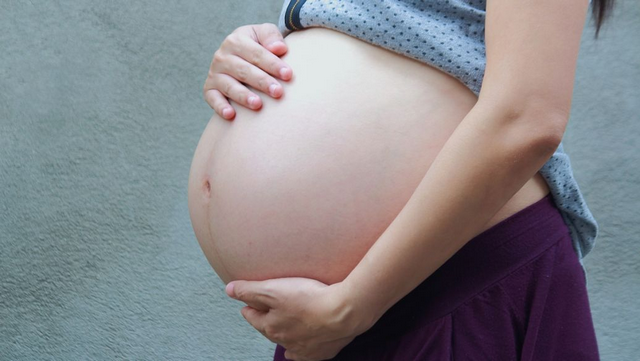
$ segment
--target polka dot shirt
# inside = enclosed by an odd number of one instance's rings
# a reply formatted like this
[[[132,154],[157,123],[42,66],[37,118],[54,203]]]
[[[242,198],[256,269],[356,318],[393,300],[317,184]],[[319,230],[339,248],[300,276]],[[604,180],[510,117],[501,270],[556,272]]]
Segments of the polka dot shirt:
[[[401,0],[389,1],[333,0],[285,0],[279,17],[278,26],[284,37],[293,31],[311,27],[324,27],[339,31],[435,67],[458,79],[478,96],[484,73],[486,61],[484,31],[486,0],[427,0],[423,1]],[[584,269],[583,258],[593,248],[598,232],[598,226],[584,199],[573,174],[569,157],[564,151],[562,143],[540,171],[551,190],[551,194],[571,233],[574,248]]]

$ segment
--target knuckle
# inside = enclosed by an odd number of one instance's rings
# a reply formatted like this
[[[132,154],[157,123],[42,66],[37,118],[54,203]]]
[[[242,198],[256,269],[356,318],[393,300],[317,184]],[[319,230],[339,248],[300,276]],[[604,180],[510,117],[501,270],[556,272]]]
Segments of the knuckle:
[[[266,29],[264,30],[266,30],[270,32],[275,32],[279,33],[278,27],[273,23],[266,22],[261,25]]]
[[[247,25],[243,25],[238,27],[231,32],[233,33],[239,33],[244,31],[249,27],[252,25],[248,24]]]
[[[277,338],[280,336],[274,328],[274,327],[270,325],[266,325],[264,328],[264,331],[263,331],[265,335],[272,339]]]
[[[213,55],[213,62],[217,63],[223,61],[224,57],[223,51],[220,50],[222,49],[219,49],[215,51]]]
[[[283,66],[278,60],[273,60],[269,65],[272,70],[277,74],[279,74],[280,68],[284,67]]]
[[[240,287],[235,287],[234,292],[237,297],[243,299],[246,293],[244,289]],[[228,87],[230,87],[230,84],[227,84]]]
[[[217,89],[217,84],[215,75],[212,71],[208,76],[203,86],[203,91],[209,91],[207,90]]]
[[[259,25],[251,25],[247,31],[249,37],[254,41],[258,42],[259,38],[256,30],[257,27],[259,32]]]
[[[283,344],[285,340],[280,333],[272,333],[269,337],[272,341],[279,344]]]
[[[213,82],[211,77],[209,77],[205,82],[202,89],[203,93],[205,94],[209,91],[215,89],[215,86]]]
[[[261,89],[267,89],[267,88],[270,84],[270,80],[266,77],[263,77],[258,80],[258,87]]]
[[[207,77],[205,81],[204,87],[205,89],[210,88],[213,86],[213,81],[215,76],[215,72],[213,70],[209,70]]]
[[[223,93],[230,97],[233,89],[233,84],[229,83],[227,83],[222,86]],[[243,297],[243,293],[241,292],[237,292],[238,297]]]
[[[239,41],[239,34],[234,32],[226,36],[226,38],[223,43],[224,44],[228,47],[232,47],[232,48],[237,46]]]
[[[263,53],[263,48],[260,47],[250,52],[250,59],[248,59],[251,63],[256,64],[257,64],[261,61]]]
[[[238,67],[236,77],[237,75],[238,80],[244,82],[248,79],[250,72],[249,66],[245,65],[243,65]]]
[[[266,296],[271,296],[275,294],[276,294],[277,289],[274,285],[270,283],[266,283],[263,287],[263,288],[261,293]]]
[[[229,39],[229,34],[228,36],[224,38],[219,47],[219,51],[220,50],[226,51],[230,46]]]
[[[258,28],[261,32],[261,33],[265,34],[269,34],[272,30],[270,26],[271,24],[267,22],[263,23],[261,23]]]
[[[215,85],[216,73],[212,70],[210,69],[207,73],[207,75],[204,82],[204,89],[210,89],[214,87]]]
[[[214,76],[215,76],[214,72],[210,69],[207,73],[207,76],[204,83],[204,87],[205,89],[210,88],[213,82]]]

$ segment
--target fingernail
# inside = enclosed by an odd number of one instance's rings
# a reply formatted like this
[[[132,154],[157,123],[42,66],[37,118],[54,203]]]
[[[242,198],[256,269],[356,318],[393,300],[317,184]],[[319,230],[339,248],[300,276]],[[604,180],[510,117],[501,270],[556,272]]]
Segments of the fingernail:
[[[257,104],[258,98],[255,96],[250,96],[248,100],[248,102],[251,107],[255,107]]]
[[[230,297],[234,298],[235,294],[233,293],[234,289],[234,284],[232,282],[228,284],[227,285],[225,289],[225,290],[229,297]]]
[[[223,117],[228,118],[231,116],[231,109],[227,107],[225,107],[222,112],[223,116]]]
[[[275,96],[275,92],[277,88],[277,85],[275,84],[273,84],[269,86],[269,93],[273,96]]]
[[[270,48],[271,47],[278,45],[284,45],[284,43],[283,42],[278,40],[279,41],[275,41],[269,44]]]
[[[281,78],[286,78],[290,73],[290,69],[284,67],[282,68],[281,68],[279,73],[280,73]]]

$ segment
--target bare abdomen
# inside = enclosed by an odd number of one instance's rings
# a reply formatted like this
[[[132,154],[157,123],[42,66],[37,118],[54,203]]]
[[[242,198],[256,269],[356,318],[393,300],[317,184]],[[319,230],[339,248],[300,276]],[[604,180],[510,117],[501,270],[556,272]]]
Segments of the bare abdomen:
[[[205,129],[194,155],[189,182],[189,207],[196,236],[211,265],[225,283],[237,279],[256,280],[295,276],[313,278],[329,284],[343,280],[401,210],[416,188],[447,139],[476,102],[476,96],[456,79],[434,68],[329,29],[314,28],[291,33],[286,39],[290,51],[283,58],[293,69],[294,77],[289,83],[283,82],[285,96],[277,101],[261,93],[263,108],[256,113],[233,103],[238,115],[231,122],[214,115]]]

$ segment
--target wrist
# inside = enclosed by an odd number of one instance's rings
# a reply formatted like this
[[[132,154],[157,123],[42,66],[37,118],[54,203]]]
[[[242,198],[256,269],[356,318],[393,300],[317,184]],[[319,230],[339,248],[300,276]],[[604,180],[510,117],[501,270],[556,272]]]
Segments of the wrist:
[[[335,318],[340,326],[340,329],[348,335],[345,336],[356,336],[370,329],[381,316],[376,312],[368,307],[366,302],[360,298],[358,294],[344,281],[329,286],[334,288],[334,302]]]

